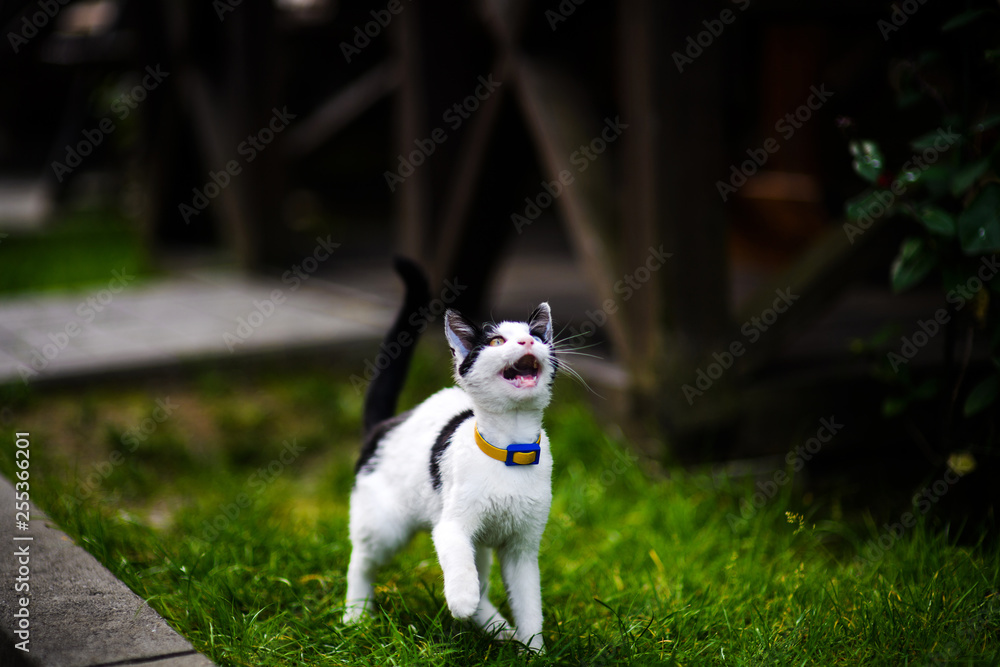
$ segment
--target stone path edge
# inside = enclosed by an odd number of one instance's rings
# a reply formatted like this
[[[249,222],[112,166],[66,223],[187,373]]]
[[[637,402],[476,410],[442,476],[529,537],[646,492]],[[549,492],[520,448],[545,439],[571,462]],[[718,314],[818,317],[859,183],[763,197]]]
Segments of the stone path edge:
[[[0,613],[0,664],[16,667],[101,667],[139,665],[158,667],[210,667],[215,664],[199,653],[143,600],[62,531],[51,526],[48,517],[32,504],[28,531],[16,531],[15,490],[10,480],[0,475]],[[28,653],[14,646],[24,640],[14,633],[20,627],[24,609],[27,609]],[[24,608],[19,601],[26,593],[15,591],[15,582],[22,579],[28,584],[29,604]],[[14,540],[28,536],[32,540]]]
[[[187,378],[202,371],[219,371],[251,367],[267,369],[287,365],[294,368],[302,368],[304,363],[314,367],[317,360],[326,367],[343,373],[345,378],[349,376],[350,371],[344,363],[345,359],[367,358],[374,355],[377,339],[373,337],[331,342],[268,347],[225,356],[217,355],[193,355],[169,359],[149,360],[119,367],[92,370],[88,369],[79,373],[62,373],[58,375],[40,375],[27,382],[16,379],[0,379],[0,386],[13,386],[24,385],[37,390],[83,386],[142,378],[160,381],[165,377]]]

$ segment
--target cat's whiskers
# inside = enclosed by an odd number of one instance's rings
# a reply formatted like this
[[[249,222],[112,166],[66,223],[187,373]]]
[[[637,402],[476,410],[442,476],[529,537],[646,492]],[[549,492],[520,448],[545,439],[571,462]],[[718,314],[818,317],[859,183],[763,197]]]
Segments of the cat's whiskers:
[[[599,398],[604,398],[590,386],[578,371],[572,367],[569,361],[565,357],[565,355],[574,355],[588,357],[596,359],[603,359],[600,356],[580,351],[581,350],[597,346],[597,343],[576,347],[570,347],[565,344],[574,336],[554,341],[551,348],[556,358],[556,363],[559,370],[566,373],[572,380],[578,383]]]

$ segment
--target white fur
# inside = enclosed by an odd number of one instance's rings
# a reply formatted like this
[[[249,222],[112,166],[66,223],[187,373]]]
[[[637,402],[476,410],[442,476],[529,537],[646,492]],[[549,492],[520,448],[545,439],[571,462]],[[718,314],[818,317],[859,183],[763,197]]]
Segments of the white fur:
[[[450,611],[457,619],[472,619],[482,628],[503,638],[514,638],[534,650],[542,650],[542,612],[538,552],[551,504],[551,458],[548,439],[542,427],[542,413],[550,399],[550,383],[555,370],[550,348],[551,324],[546,328],[545,339],[531,337],[526,323],[502,322],[495,331],[506,339],[502,345],[484,347],[464,378],[456,370],[469,351],[452,329],[459,323],[450,312],[445,327],[455,358],[457,387],[441,390],[423,402],[379,443],[372,470],[359,472],[351,497],[350,532],[353,550],[348,573],[345,622],[355,622],[372,607],[374,573],[419,530],[430,530],[444,577],[444,594]],[[473,429],[476,422],[484,439],[499,447],[541,439],[539,465],[509,466],[485,455],[475,443]],[[431,448],[444,425],[457,414],[470,408],[475,415],[460,425],[440,460],[441,489],[434,490],[429,471]],[[516,626],[513,630],[487,598],[492,551],[496,550]],[[502,378],[502,370],[530,351],[540,364],[536,387],[518,388]],[[545,319],[549,318],[548,304],[542,304]]]

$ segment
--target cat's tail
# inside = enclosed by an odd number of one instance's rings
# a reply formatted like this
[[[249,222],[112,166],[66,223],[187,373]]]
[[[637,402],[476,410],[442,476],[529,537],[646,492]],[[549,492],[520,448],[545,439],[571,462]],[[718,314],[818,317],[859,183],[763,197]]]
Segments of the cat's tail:
[[[414,261],[397,255],[394,259],[394,268],[404,282],[405,288],[404,301],[392,326],[384,338],[382,351],[390,360],[386,367],[378,371],[367,388],[363,411],[364,434],[369,434],[378,423],[394,415],[398,398],[401,392],[415,347],[420,334],[426,326],[426,318],[418,314],[430,304],[430,292],[428,280],[423,270]]]

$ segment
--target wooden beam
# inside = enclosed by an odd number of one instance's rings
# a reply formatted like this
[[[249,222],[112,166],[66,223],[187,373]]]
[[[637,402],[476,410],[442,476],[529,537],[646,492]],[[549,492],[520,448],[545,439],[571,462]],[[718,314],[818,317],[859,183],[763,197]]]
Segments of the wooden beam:
[[[385,96],[398,88],[401,78],[399,65],[394,61],[387,61],[376,66],[348,85],[330,95],[314,112],[291,128],[285,139],[285,149],[288,155],[294,158],[299,158],[316,149]]]
[[[455,264],[463,227],[468,224],[469,215],[494,129],[505,97],[506,86],[502,85],[486,99],[473,119],[460,147],[450,183],[441,210],[437,247],[433,270],[439,280],[446,271]],[[510,75],[509,55],[523,28],[525,0],[502,2],[496,0],[484,0],[479,7],[482,18],[498,46],[498,55],[494,61],[491,73],[502,84],[508,84]]]
[[[653,95],[653,41],[650,0],[623,0],[619,5],[617,33],[619,97],[623,116],[629,124],[629,130],[622,135],[621,183],[619,200],[622,265],[629,272],[645,265],[651,247],[659,247],[664,241],[658,229],[659,217],[658,187],[662,177],[656,148],[658,137]],[[635,389],[643,394],[656,391],[656,369],[647,361],[660,356],[665,338],[662,329],[665,321],[660,280],[653,279],[634,292],[628,302],[622,304],[622,316],[627,318],[635,364],[629,369]]]
[[[516,93],[534,140],[547,182],[558,181],[564,172],[571,174],[575,181],[564,187],[556,202],[569,233],[571,243],[599,304],[618,301],[613,289],[618,276],[608,249],[612,245],[601,230],[610,228],[615,217],[608,170],[599,158],[591,162],[583,172],[570,161],[573,154],[599,134],[600,128],[586,126],[581,120],[589,116],[579,110],[586,107],[582,96],[566,78],[552,71],[545,71],[525,57],[512,57],[512,71]],[[620,318],[608,317],[606,331],[616,356],[628,368],[632,367],[632,350],[624,321]]]
[[[714,184],[726,162],[722,131],[725,126],[723,92],[725,88],[725,48],[707,49],[692,67],[680,72],[670,53],[690,35],[697,33],[706,12],[720,4],[657,2],[653,5],[651,23],[658,36],[651,60],[654,65],[655,117],[659,127],[655,149],[663,157],[657,183],[660,232],[667,248],[674,253],[662,282],[668,322],[672,335],[667,352],[675,357],[670,363],[683,365],[685,361],[713,351],[728,331],[730,316],[725,204],[716,191]]]
[[[189,111],[201,151],[205,158],[206,170],[224,169],[226,162],[232,158],[232,152],[225,147],[224,137],[231,137],[228,126],[221,120],[225,113],[221,110],[206,78],[200,71],[187,66],[180,68],[178,78],[189,102]],[[233,249],[236,259],[240,266],[247,268],[254,266],[259,250],[250,217],[245,207],[244,186],[241,179],[233,178],[228,186],[220,189],[219,199],[221,206],[220,218],[222,225],[222,234],[228,246]],[[234,139],[232,146],[237,145]]]
[[[723,138],[724,127],[725,49],[721,43],[705,50],[694,65],[679,72],[671,53],[690,36],[701,30],[704,17],[722,9],[722,2],[707,3],[650,2],[642,7],[655,40],[650,40],[648,62],[651,69],[651,97],[654,141],[652,145],[658,160],[655,169],[657,236],[672,257],[656,276],[661,292],[659,311],[664,330],[659,353],[647,361],[656,366],[658,389],[645,395],[640,413],[669,434],[673,455],[681,459],[697,459],[704,442],[700,437],[681,437],[691,409],[724,406],[736,399],[727,385],[728,375],[715,382],[710,396],[692,406],[683,393],[683,387],[695,374],[697,362],[725,344],[730,325],[728,264],[725,205],[713,186],[726,162]],[[644,67],[633,60],[623,66]]]

